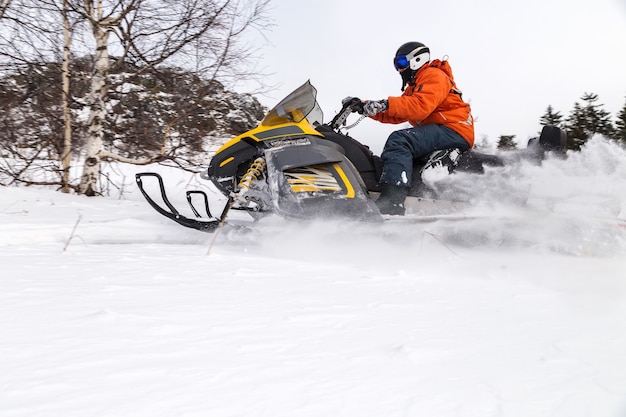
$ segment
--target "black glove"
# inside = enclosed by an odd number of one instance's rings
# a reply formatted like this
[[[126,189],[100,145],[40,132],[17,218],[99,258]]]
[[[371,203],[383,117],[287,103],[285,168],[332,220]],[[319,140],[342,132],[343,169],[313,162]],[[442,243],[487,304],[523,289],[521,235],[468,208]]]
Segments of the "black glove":
[[[353,112],[358,112],[359,114],[363,114],[363,101],[356,97],[353,97],[349,96],[342,99],[342,105],[345,109],[345,107],[349,107],[351,108]]]
[[[375,115],[388,109],[388,100],[372,100],[366,101],[363,105],[363,110],[361,114],[370,117]]]
[[[345,106],[353,101],[361,101],[359,98],[350,96],[348,96],[341,100],[342,106]]]

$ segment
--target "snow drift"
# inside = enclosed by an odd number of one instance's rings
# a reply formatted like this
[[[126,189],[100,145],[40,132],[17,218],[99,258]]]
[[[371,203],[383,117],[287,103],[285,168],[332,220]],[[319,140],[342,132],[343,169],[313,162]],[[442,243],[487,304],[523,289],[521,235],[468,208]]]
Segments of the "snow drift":
[[[370,224],[325,222],[299,223],[268,217],[251,229],[224,228],[217,237],[181,227],[153,212],[133,186],[133,168],[116,173],[127,184],[123,195],[106,198],[89,198],[32,188],[3,188],[0,195],[0,415],[37,417],[172,416],[447,416],[620,417],[626,415],[626,231],[621,222],[608,219],[626,219],[626,152],[612,142],[596,137],[580,152],[535,166],[526,163],[476,176],[462,174],[430,179],[436,185],[472,201],[471,217],[460,221]],[[172,194],[207,185],[191,175],[167,170]]]

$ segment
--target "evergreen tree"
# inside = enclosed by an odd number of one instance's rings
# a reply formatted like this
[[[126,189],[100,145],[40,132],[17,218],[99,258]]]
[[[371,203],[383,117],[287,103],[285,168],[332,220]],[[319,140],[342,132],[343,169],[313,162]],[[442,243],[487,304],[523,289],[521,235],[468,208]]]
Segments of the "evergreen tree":
[[[567,149],[580,150],[581,147],[589,138],[587,123],[584,110],[577,101],[573,109],[570,114],[565,123],[565,128],[567,135]]]
[[[585,111],[590,124],[590,128],[591,133],[596,133],[601,134],[609,138],[613,136],[614,132],[614,127],[612,122],[610,113],[602,108],[603,104],[596,104],[598,97],[596,94],[585,94],[582,98],[586,103]]]
[[[626,145],[626,103],[618,114],[617,119],[615,126],[614,139],[620,142],[621,144]]]
[[[516,149],[517,145],[517,143],[515,140],[515,135],[501,135],[499,138],[497,146],[498,149],[507,150],[509,150]]]
[[[563,117],[559,111],[555,112],[552,106],[549,104],[543,116],[541,116],[540,120],[540,124],[543,126],[550,125],[554,126],[561,127],[563,123]]]
[[[584,108],[577,102],[565,123],[565,127],[568,137],[568,148],[578,150],[595,134],[601,134],[607,137],[613,137],[614,133],[614,128],[610,118],[610,113],[606,111],[602,108],[602,104],[597,104],[598,96],[595,94],[585,93],[582,98],[585,103]]]

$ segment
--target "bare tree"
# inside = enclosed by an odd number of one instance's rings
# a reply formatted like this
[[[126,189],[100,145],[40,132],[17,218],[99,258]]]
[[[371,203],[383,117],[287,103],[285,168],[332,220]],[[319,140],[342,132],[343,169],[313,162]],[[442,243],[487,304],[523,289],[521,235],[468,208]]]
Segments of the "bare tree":
[[[0,18],[2,18],[4,16],[5,12],[8,8],[11,2],[11,0],[0,0]]]
[[[265,13],[270,0],[237,1],[233,0],[183,0],[176,2],[157,0],[120,0],[103,3],[103,0],[83,0],[82,3],[74,2],[74,11],[89,23],[95,42],[94,72],[91,79],[89,136],[85,163],[78,192],[90,195],[97,194],[97,181],[100,169],[100,161],[105,158],[140,164],[145,164],[161,159],[161,154],[145,160],[128,160],[105,150],[103,146],[103,122],[106,110],[107,92],[107,75],[113,64],[109,52],[111,35],[115,35],[115,46],[120,48],[117,63],[128,61],[135,63],[141,72],[174,59],[188,67],[192,56],[197,69],[205,73],[211,70],[211,77],[216,78],[234,68],[231,63],[234,59],[242,69],[249,50],[238,47],[243,36],[248,30],[258,28],[267,20]]]
[[[245,42],[244,35],[253,30],[264,31],[270,23],[266,14],[270,0],[182,0],[175,2],[164,0],[51,0],[12,0],[12,16],[4,16],[3,21],[11,21],[11,30],[0,35],[0,70],[17,65],[29,66],[36,62],[61,62],[60,109],[64,119],[63,146],[59,152],[62,168],[63,190],[68,191],[70,151],[72,147],[72,134],[69,108],[71,100],[69,65],[71,45],[74,52],[85,53],[92,51],[93,61],[88,98],[89,116],[84,165],[78,192],[88,195],[97,195],[101,160],[116,160],[140,165],[163,159],[163,151],[142,159],[124,157],[105,149],[105,119],[111,107],[107,105],[111,82],[109,73],[130,63],[136,68],[135,77],[146,71],[157,71],[160,65],[177,66],[215,80],[226,81],[259,76],[251,65],[255,56],[252,44]],[[46,48],[40,48],[41,35],[46,35]],[[1,0],[1,10],[6,10],[9,1]]]
[[[56,13],[57,7],[51,7],[37,0],[11,0],[0,3],[0,76],[12,72],[20,82],[20,88],[14,88],[10,84],[4,86],[3,91],[10,94],[1,101],[4,109],[3,124],[7,128],[18,124],[23,127],[12,133],[3,132],[3,136],[10,139],[2,143],[3,149],[9,153],[16,162],[16,168],[7,171],[16,173],[13,177],[15,181],[21,181],[21,174],[27,166],[29,171],[35,170],[50,172],[58,176],[58,167],[48,163],[43,165],[32,156],[40,158],[54,158],[60,154],[58,131],[58,122],[62,116],[59,112],[61,101],[61,84],[52,82],[46,77],[51,71],[60,74],[60,68],[55,67],[60,50],[58,42],[62,33],[60,21]],[[31,107],[40,110],[40,119],[32,119],[32,114],[22,113],[24,103],[29,103]],[[40,175],[38,179],[32,182],[47,184],[59,184],[62,180],[56,180],[48,175]],[[35,137],[39,143],[35,144]]]
[[[0,9],[1,28],[0,33],[0,69],[14,69],[26,66],[39,65],[45,62],[49,62],[60,56],[59,41],[62,35],[62,27],[58,12],[60,9],[54,4],[54,0],[4,0]]]
[[[90,196],[97,194],[97,183],[100,170],[100,161],[102,157],[104,129],[103,124],[105,116],[105,103],[107,92],[107,75],[110,67],[109,58],[109,36],[113,27],[117,26],[122,18],[122,12],[113,17],[109,14],[105,17],[102,0],[90,1],[84,0],[84,8],[80,9],[81,13],[89,22],[95,42],[94,70],[91,79],[91,88],[89,98],[90,111],[87,147],[86,151],[87,155],[79,188],[79,192]],[[114,13],[115,6],[110,13]],[[131,2],[130,7],[135,3]]]
[[[63,0],[62,16],[63,22],[63,38],[62,77],[62,101],[64,128],[63,140],[63,150],[60,158],[62,166],[62,192],[68,193],[70,190],[70,171],[71,159],[72,137],[72,126],[70,104],[71,99],[70,84],[70,58],[71,36],[71,28],[67,10],[68,0]]]

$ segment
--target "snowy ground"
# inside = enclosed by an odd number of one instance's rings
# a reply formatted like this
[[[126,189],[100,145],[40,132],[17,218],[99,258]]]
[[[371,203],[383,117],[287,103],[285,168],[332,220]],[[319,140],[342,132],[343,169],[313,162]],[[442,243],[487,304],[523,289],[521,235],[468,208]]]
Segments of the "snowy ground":
[[[64,417],[285,416],[294,417],[340,416],[377,417],[431,416],[462,417],[625,417],[626,413],[626,233],[623,224],[601,220],[606,217],[626,218],[626,151],[597,138],[584,151],[565,160],[549,160],[540,167],[524,164],[478,177],[460,175],[440,180],[441,187],[463,187],[485,218],[447,223],[366,225],[326,223],[290,224],[277,220],[262,221],[252,234],[224,229],[209,252],[212,236],[183,228],[153,212],[134,188],[130,170],[123,198],[89,198],[30,188],[0,188],[0,417]],[[197,183],[187,175],[171,174],[168,182],[173,194]],[[526,198],[528,210],[522,213],[513,202]]]

